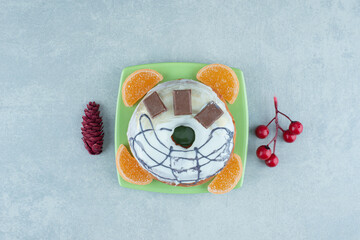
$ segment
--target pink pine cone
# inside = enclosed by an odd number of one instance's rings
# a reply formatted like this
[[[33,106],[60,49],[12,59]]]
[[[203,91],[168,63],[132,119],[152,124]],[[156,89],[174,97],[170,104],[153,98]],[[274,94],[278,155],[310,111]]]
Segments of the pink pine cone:
[[[83,127],[81,128],[83,137],[82,139],[85,147],[90,154],[95,155],[100,154],[102,151],[103,139],[104,136],[103,131],[103,127],[102,118],[100,117],[100,113],[99,109],[100,105],[95,103],[96,102],[89,102],[88,106],[87,104],[87,109],[84,110],[85,114],[82,118],[83,119],[82,124]]]

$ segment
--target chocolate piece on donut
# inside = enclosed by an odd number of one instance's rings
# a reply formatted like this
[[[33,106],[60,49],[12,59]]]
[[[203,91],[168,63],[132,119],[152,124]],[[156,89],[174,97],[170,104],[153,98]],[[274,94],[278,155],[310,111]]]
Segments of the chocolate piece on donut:
[[[163,112],[167,111],[167,109],[163,102],[160,98],[157,92],[153,92],[152,94],[143,100],[145,106],[147,110],[151,117],[152,118],[153,118]]]
[[[216,103],[212,102],[210,102],[195,116],[195,119],[207,129],[209,127],[218,119],[222,116],[224,112],[221,109]]]
[[[173,100],[174,114],[175,116],[182,115],[191,115],[192,113],[191,94],[191,89],[187,89],[185,90],[174,90],[173,93]]]

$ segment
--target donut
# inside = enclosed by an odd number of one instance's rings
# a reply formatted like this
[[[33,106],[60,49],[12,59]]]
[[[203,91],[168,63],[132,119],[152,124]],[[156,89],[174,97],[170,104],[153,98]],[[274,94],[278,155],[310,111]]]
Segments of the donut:
[[[197,81],[186,79],[182,79],[162,83],[152,88],[138,104],[129,122],[127,134],[130,149],[138,163],[158,180],[170,185],[189,186],[199,185],[211,179],[224,168],[231,156],[234,148],[235,126],[232,115],[228,110],[225,102],[212,88]],[[185,129],[189,132],[193,132],[194,138],[184,146],[174,140],[174,135],[180,128]]]

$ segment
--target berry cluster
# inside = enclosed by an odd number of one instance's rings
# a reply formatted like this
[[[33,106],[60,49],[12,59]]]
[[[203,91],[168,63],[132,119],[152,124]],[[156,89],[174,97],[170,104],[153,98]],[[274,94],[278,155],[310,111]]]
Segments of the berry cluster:
[[[257,137],[261,139],[265,138],[269,135],[269,131],[268,127],[275,119],[276,128],[276,132],[274,137],[267,145],[263,145],[257,148],[256,154],[258,158],[265,161],[266,165],[270,167],[274,167],[278,164],[279,160],[275,154],[275,150],[278,134],[279,128],[283,133],[283,138],[285,142],[291,143],[295,141],[297,136],[303,131],[303,125],[298,121],[293,121],[286,115],[278,110],[277,98],[274,96],[275,113],[275,117],[266,125],[261,125],[257,127],[255,132]],[[285,130],[279,126],[278,117],[279,114],[287,118],[290,122],[289,129]],[[269,146],[273,141],[273,154]]]

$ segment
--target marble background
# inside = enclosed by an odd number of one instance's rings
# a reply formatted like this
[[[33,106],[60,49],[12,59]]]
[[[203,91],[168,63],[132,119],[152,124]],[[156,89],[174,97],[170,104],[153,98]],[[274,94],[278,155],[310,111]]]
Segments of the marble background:
[[[311,1],[232,1],[187,0],[169,1],[39,1],[0,1],[0,235],[0,239],[220,239],[360,239],[360,203],[359,152],[360,120],[360,0]],[[160,194],[121,188],[117,182],[114,155],[114,121],[119,78],[123,67],[154,62],[184,62],[223,63],[243,70],[247,86],[250,127],[249,151],[243,188],[221,196],[209,194],[183,195]],[[293,145],[279,141],[277,152],[280,162],[276,168],[270,169],[254,156],[256,147],[266,142],[254,137],[253,130],[257,125],[265,123],[273,117],[273,95],[278,96],[280,109],[304,124],[304,132]],[[100,103],[105,126],[105,151],[99,156],[90,156],[83,147],[80,130],[81,116],[86,103],[92,99]]]

